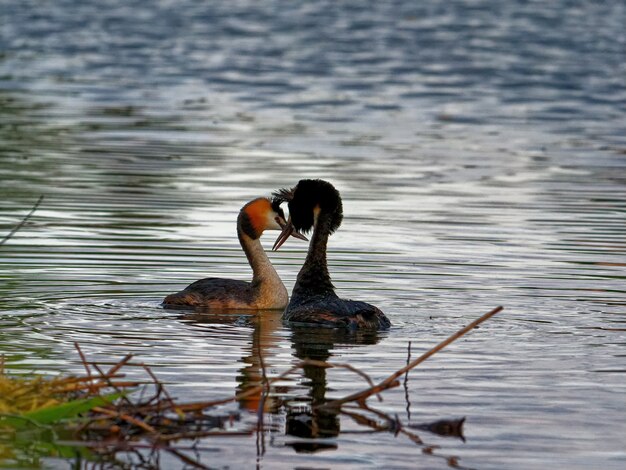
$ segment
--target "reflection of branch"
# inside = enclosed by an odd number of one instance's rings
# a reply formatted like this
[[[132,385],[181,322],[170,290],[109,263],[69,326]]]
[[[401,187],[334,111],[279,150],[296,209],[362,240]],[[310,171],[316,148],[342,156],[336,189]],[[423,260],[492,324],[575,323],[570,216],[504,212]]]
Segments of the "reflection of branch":
[[[449,456],[433,453],[439,446],[426,444],[417,434],[408,430],[403,424],[397,415],[393,417],[386,413],[368,406],[363,401],[357,405],[346,405],[342,406],[340,413],[351,418],[358,424],[368,427],[374,432],[391,432],[395,435],[402,434],[421,448],[424,454],[439,458],[444,459],[449,466],[455,468],[467,468],[459,466],[458,457],[454,456]],[[442,420],[435,423],[427,423],[420,425],[410,425],[408,427],[427,430],[436,434],[458,437],[464,440],[462,433],[462,427],[465,417],[460,420]],[[383,425],[376,420],[366,416],[359,411],[372,414],[385,421]],[[438,428],[442,428],[447,425],[454,432],[445,433],[439,432]]]
[[[154,383],[157,388],[156,393],[159,397],[162,392],[170,404],[174,406],[174,410],[176,411],[175,402],[167,390],[148,366],[144,364],[142,364],[143,369],[149,374]],[[132,357],[131,355],[127,355],[125,359]],[[110,370],[109,373],[110,375]]]
[[[411,405],[409,397],[408,382],[408,369],[405,374],[404,383],[405,398],[406,404],[407,419],[410,423],[411,418],[410,407]],[[410,363],[411,355],[411,348],[413,342],[409,341],[407,349],[407,365],[411,364]]]
[[[409,428],[416,429],[425,430],[429,432],[443,436],[457,437],[466,442],[463,433],[463,426],[466,418],[464,417],[460,419],[445,419],[429,423],[411,424],[408,425]]]
[[[9,240],[16,232],[22,228],[38,207],[44,198],[45,196],[41,195],[31,210],[14,229],[1,240],[0,241],[0,246]]]
[[[501,311],[503,307],[499,306],[472,322],[449,337],[435,346],[415,360],[395,372],[378,384],[362,391],[347,396],[339,399],[333,400],[319,407],[338,407],[347,402],[362,402],[370,396],[398,385],[398,377],[412,369],[445,347],[471,330],[497,313]]]

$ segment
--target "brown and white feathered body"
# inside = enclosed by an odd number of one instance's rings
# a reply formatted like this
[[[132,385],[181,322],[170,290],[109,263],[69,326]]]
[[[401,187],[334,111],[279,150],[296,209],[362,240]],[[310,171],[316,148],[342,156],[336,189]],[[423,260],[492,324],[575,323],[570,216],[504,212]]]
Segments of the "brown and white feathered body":
[[[258,198],[249,202],[241,209],[237,221],[237,232],[240,243],[253,272],[252,282],[220,278],[207,278],[194,282],[180,292],[169,295],[163,301],[164,307],[186,306],[201,307],[209,309],[283,309],[288,303],[288,293],[283,283],[268,257],[260,242],[260,237],[265,230],[280,230],[287,224],[278,201],[265,198]],[[294,237],[307,239],[296,233],[291,233]]]

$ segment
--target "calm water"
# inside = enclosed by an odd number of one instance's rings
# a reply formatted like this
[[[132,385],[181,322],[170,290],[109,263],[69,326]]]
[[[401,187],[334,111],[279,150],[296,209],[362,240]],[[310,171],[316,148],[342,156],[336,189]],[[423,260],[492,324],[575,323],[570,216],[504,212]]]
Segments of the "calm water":
[[[406,387],[388,392],[379,408],[411,424],[466,416],[465,441],[418,432],[429,445],[440,446],[430,455],[401,435],[363,433],[349,418],[331,418],[331,436],[312,444],[286,432],[289,409],[363,389],[362,380],[345,370],[307,371],[273,387],[263,453],[257,451],[257,436],[204,440],[196,457],[214,468],[448,468],[446,457],[457,456],[462,467],[482,469],[575,468],[623,469],[626,465],[626,135],[626,5],[622,2],[484,2],[460,1],[402,2],[222,2],[170,1],[0,2],[0,236],[10,231],[42,193],[46,199],[27,226],[0,250],[0,348],[11,372],[81,372],[74,341],[92,358],[113,363],[129,352],[152,367],[181,401],[226,397],[260,381],[260,350],[270,375],[277,375],[303,356],[352,363],[379,381],[405,364],[410,341],[413,358],[489,309],[504,304],[505,311],[411,373]],[[160,309],[160,299],[199,278],[214,275],[245,279],[251,275],[234,233],[237,211],[249,199],[295,183],[302,177],[321,177],[334,183],[344,198],[345,223],[328,244],[331,273],[341,295],[374,303],[387,313],[394,326],[389,332],[356,337],[285,327],[276,313],[266,312],[255,318],[185,315]],[[272,258],[289,291],[304,258],[306,245],[293,239]],[[223,409],[241,411],[240,428],[255,422],[253,400]],[[72,462],[48,458],[42,467],[69,468]],[[184,466],[164,456],[164,469]]]

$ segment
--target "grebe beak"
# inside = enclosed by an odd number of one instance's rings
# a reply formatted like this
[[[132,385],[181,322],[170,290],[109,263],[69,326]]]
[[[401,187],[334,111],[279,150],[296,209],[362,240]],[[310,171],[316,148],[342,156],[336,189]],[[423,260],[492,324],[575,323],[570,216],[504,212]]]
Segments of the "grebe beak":
[[[293,225],[291,219],[290,215],[286,224],[280,224],[282,229],[282,231],[279,235],[274,244],[272,250],[275,251],[279,249],[285,242],[290,236],[306,241],[308,241],[307,237],[296,231]]]

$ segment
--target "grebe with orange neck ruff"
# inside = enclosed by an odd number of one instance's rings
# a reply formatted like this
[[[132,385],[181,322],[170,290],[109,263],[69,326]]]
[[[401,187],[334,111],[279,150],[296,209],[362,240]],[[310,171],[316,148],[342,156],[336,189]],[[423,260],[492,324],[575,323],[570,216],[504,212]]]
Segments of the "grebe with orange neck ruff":
[[[198,280],[179,292],[167,296],[162,303],[166,307],[190,306],[211,309],[282,309],[288,304],[288,293],[261,244],[260,237],[265,230],[280,230],[287,226],[279,199],[257,198],[246,204],[240,211],[237,221],[237,234],[243,250],[253,271],[253,277],[251,282],[239,280],[218,278],[209,278]],[[302,234],[292,231],[291,235],[297,238],[307,240]]]

